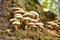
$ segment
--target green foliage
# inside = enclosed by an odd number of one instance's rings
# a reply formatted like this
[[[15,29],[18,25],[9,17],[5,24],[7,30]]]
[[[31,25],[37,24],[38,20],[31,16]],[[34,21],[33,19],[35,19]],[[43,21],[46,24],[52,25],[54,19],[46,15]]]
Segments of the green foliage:
[[[55,14],[58,10],[58,4],[55,4],[58,2],[54,0],[55,1],[49,0],[38,0],[41,5],[43,9],[46,8],[50,9],[51,12],[52,10]],[[44,11],[45,11],[45,10],[44,9]]]

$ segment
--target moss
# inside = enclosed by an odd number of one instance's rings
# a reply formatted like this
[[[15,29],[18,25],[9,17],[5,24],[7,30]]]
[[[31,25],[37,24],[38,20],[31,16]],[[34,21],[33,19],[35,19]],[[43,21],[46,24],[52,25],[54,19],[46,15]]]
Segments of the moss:
[[[28,12],[30,10],[34,10],[35,8],[33,1],[27,0],[26,0],[27,8]]]

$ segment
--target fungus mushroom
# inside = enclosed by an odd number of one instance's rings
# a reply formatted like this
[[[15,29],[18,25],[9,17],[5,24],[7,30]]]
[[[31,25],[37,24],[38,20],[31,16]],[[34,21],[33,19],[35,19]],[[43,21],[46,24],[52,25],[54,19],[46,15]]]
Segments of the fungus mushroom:
[[[45,28],[41,26],[45,25],[44,24],[40,22],[39,23],[35,23],[35,25],[37,25],[41,27],[41,28]]]
[[[47,22],[48,24],[58,27],[59,25],[57,23],[50,21],[52,22]]]
[[[28,27],[29,25],[29,29],[32,29],[30,28],[35,26],[36,25],[32,22],[29,22]]]
[[[14,18],[9,20],[12,22],[16,21],[18,20]]]
[[[30,19],[32,23],[33,22],[35,23],[39,21],[36,19]]]
[[[58,19],[54,21],[56,22],[54,23],[58,23],[56,24],[60,25],[60,20]]]
[[[23,16],[21,15],[17,16],[15,16],[16,20],[17,18],[19,22],[22,22],[23,20]]]
[[[25,29],[27,29],[28,25],[29,22],[31,18],[29,17],[25,17],[23,18],[25,25],[26,23]]]
[[[14,21],[12,24],[15,29],[16,30],[17,30],[21,23],[18,21]]]
[[[40,20],[39,15],[37,12],[33,11],[28,11],[31,13],[35,15],[35,19]]]
[[[13,12],[17,10],[24,10],[21,8],[17,7],[13,7],[10,9],[14,11]]]
[[[21,16],[21,14],[15,14],[14,17],[19,16]]]
[[[20,14],[22,15],[26,12],[24,10],[18,10],[13,13],[15,14]]]
[[[37,12],[33,11],[28,11],[31,13],[37,16],[37,18],[39,18],[39,14]]]
[[[50,25],[47,26],[51,29],[52,29],[54,28]]]
[[[27,13],[22,16],[25,17],[35,18],[35,15],[31,13],[27,12],[25,12]]]
[[[29,22],[29,25],[36,25],[32,22]]]
[[[39,24],[39,22],[34,24],[37,26],[37,30],[40,29],[44,29],[45,31],[44,25],[43,27],[44,24],[40,22]]]

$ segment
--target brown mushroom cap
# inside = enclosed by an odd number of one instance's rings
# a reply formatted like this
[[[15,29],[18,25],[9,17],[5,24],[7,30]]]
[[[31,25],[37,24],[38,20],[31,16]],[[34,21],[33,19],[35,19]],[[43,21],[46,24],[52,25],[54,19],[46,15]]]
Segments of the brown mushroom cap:
[[[38,18],[39,16],[39,14],[37,12],[33,11],[28,11],[31,13],[37,16]]]
[[[35,15],[31,13],[27,12],[25,12],[27,13],[22,16],[25,17],[35,18]]]
[[[13,7],[10,9],[14,11],[19,10],[24,10],[21,8],[17,7]]]
[[[38,22],[38,20],[36,19],[32,19],[29,21],[34,22]]]
[[[21,16],[21,14],[16,14],[13,16]]]
[[[23,20],[30,20],[32,18],[28,17],[24,17]]]
[[[46,22],[49,24],[53,25],[57,25],[57,23],[50,21],[52,22]]]
[[[44,24],[40,22],[41,23],[37,22],[39,23],[35,23],[35,25],[41,28],[45,29],[43,25],[44,25]]]
[[[28,26],[29,25],[36,25],[32,22],[29,22]]]
[[[23,10],[18,10],[13,13],[15,14],[24,14],[26,12]]]
[[[24,17],[21,15],[17,16],[14,17],[17,19],[22,19]]]
[[[19,25],[21,24],[19,21],[15,21],[11,24],[16,25],[14,24]]]
[[[35,25],[40,25],[40,26],[44,25],[44,24],[40,22],[36,22],[38,23],[35,23]]]
[[[36,28],[38,27],[36,26],[31,26]]]
[[[16,21],[18,20],[14,18],[9,20],[12,22]]]
[[[48,25],[49,28],[53,29],[52,25]]]

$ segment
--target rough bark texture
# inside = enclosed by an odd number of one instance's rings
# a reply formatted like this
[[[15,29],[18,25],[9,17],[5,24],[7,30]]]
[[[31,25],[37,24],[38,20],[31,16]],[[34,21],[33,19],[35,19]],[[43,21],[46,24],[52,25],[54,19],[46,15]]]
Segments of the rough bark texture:
[[[7,9],[9,1],[7,0],[0,0],[0,27],[2,27],[9,26],[9,22],[7,18],[8,10]]]

